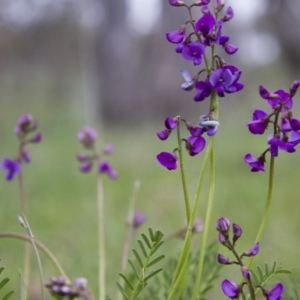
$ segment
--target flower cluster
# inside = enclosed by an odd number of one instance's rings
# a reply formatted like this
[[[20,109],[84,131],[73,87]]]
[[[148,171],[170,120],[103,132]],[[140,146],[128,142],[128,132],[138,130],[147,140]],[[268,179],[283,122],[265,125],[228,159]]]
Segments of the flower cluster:
[[[118,176],[118,174],[107,161],[103,160],[103,155],[108,155],[114,153],[114,146],[111,144],[106,144],[100,155],[96,151],[95,143],[97,136],[96,130],[88,126],[81,128],[83,129],[76,134],[78,139],[86,150],[89,151],[89,154],[81,153],[77,154],[77,160],[81,163],[79,168],[81,172],[86,173],[92,170],[94,164],[97,164],[98,172],[101,173],[105,173],[112,179],[116,179]]]
[[[165,119],[165,127],[166,128],[156,133],[160,140],[166,140],[175,129],[179,130],[179,126],[180,122],[184,123],[190,135],[185,139],[181,139],[185,144],[186,149],[190,156],[194,156],[198,154],[203,151],[206,145],[206,140],[202,135],[205,133],[210,136],[214,135],[217,131],[219,124],[219,122],[213,119],[213,116],[202,115],[199,120],[199,126],[193,126],[188,122],[178,116],[174,118],[169,118],[169,117]],[[169,170],[173,170],[177,169],[177,163],[178,159],[175,153],[179,149],[177,148],[172,152],[162,152],[157,155],[157,159],[160,164]]]
[[[90,294],[87,290],[87,280],[84,278],[78,278],[72,283],[67,283],[67,282],[66,278],[62,277],[53,277],[45,285],[48,288],[51,295],[56,296],[66,297],[68,299],[73,299],[79,297],[83,297],[87,299],[91,299],[87,297]]]
[[[236,242],[242,235],[242,228],[237,224],[232,224],[232,231],[233,235],[231,239],[230,235],[231,225],[229,220],[224,217],[217,220],[216,227],[219,233],[219,239],[220,243],[231,251],[235,258],[235,260],[228,258],[221,254],[218,254],[217,259],[220,264],[229,265],[234,264],[239,265],[241,269],[241,273],[245,281],[241,284],[237,284],[230,280],[226,279],[222,281],[221,286],[224,294],[228,297],[234,299],[238,298],[243,292],[244,285],[248,285],[249,289],[260,288],[264,296],[268,300],[280,300],[284,289],[283,283],[276,283],[273,288],[269,292],[265,287],[259,286],[254,287],[252,281],[251,274],[243,262],[243,257],[250,257],[255,256],[258,254],[260,247],[259,243],[254,244],[250,249],[244,252],[240,255],[236,252],[235,247]]]
[[[41,133],[35,133],[38,128],[38,121],[34,120],[30,114],[22,114],[18,119],[14,129],[15,133],[19,140],[19,145],[18,154],[17,158],[12,159],[8,158],[3,158],[1,165],[2,169],[6,172],[6,180],[10,181],[11,180],[22,171],[22,163],[28,163],[32,160],[27,150],[27,144],[35,144],[40,142],[42,138]]]
[[[189,72],[184,70],[182,74],[185,81],[181,86],[184,91],[190,91],[195,88],[197,93],[194,97],[194,101],[199,102],[210,96],[214,89],[220,97],[224,97],[226,93],[234,93],[243,89],[243,84],[239,82],[242,72],[235,66],[226,64],[225,60],[215,54],[215,47],[218,46],[223,48],[227,54],[231,55],[237,52],[238,47],[229,42],[230,37],[222,34],[223,27],[224,23],[232,19],[234,15],[233,7],[228,7],[223,16],[219,16],[224,8],[224,2],[216,0],[212,10],[209,6],[209,1],[198,1],[190,6],[181,1],[171,1],[170,4],[174,6],[185,6],[189,11],[191,17],[191,7],[201,6],[202,15],[196,22],[191,18],[177,30],[166,33],[167,40],[171,43],[176,44],[175,51],[180,54],[186,61],[192,61],[195,66],[200,65],[205,60],[205,67],[192,77]],[[208,48],[212,48],[212,66],[208,66],[207,57]],[[191,24],[191,32],[187,33],[187,24]],[[202,73],[206,74],[203,79],[199,79]]]
[[[300,84],[300,82],[296,80],[291,85],[289,92],[282,89],[280,89],[272,93],[262,86],[259,87],[259,95],[265,100],[272,110],[269,114],[263,110],[257,109],[253,111],[252,121],[248,122],[247,126],[252,134],[259,135],[264,134],[270,123],[272,127],[272,132],[268,134],[267,140],[268,148],[257,158],[250,153],[246,154],[244,159],[247,164],[251,167],[251,171],[255,172],[260,171],[264,171],[265,157],[269,151],[272,157],[277,157],[280,150],[290,153],[292,153],[296,151],[295,147],[300,143],[300,120],[293,117],[293,97],[296,93]]]

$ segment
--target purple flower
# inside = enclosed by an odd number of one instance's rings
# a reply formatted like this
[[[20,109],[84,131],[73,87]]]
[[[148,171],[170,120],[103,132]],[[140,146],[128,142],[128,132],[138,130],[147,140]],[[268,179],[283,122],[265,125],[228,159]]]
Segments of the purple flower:
[[[228,265],[233,263],[233,260],[230,259],[226,257],[221,254],[218,254],[217,257],[217,261],[221,264]]]
[[[213,31],[215,24],[215,18],[210,14],[205,14],[196,22],[195,27],[195,28],[197,32],[201,32],[204,36],[206,36]]]
[[[30,156],[28,152],[24,146],[21,150],[21,155],[22,161],[26,162],[24,163],[29,163],[31,160]]]
[[[179,0],[169,0],[169,4],[172,6],[180,6],[184,5],[184,2]]]
[[[176,118],[171,118],[167,117],[165,120],[165,127],[170,130],[174,130],[177,127],[178,121]]]
[[[108,162],[104,161],[103,161],[99,163],[98,168],[99,173],[105,173],[112,179],[116,179],[118,176],[118,174],[112,167]]]
[[[299,131],[300,129],[300,121],[298,119],[292,118],[282,118],[281,121],[281,130],[285,132],[294,131]]]
[[[209,115],[204,115],[206,114],[202,115],[201,115],[199,119],[199,125],[203,127],[207,133],[208,136],[212,136],[216,134],[218,129],[219,123],[217,120],[211,119]]]
[[[223,23],[224,22],[231,20],[234,16],[234,12],[231,6],[229,6],[226,11],[225,15],[222,19]]]
[[[233,234],[234,232],[233,241],[234,243],[241,237],[242,233],[242,228],[237,224],[233,223],[232,228],[233,226]]]
[[[265,171],[264,166],[265,161],[264,156],[258,157],[260,158],[256,158],[251,154],[249,153],[245,155],[244,160],[251,168],[251,170],[252,172]]]
[[[205,148],[206,144],[206,140],[201,136],[196,137],[194,136],[190,136],[187,140],[186,147],[188,151],[190,156],[194,156],[200,153]]]
[[[96,133],[95,129],[94,129],[90,127],[86,126],[87,127],[83,127],[83,129],[77,133],[77,137],[79,141],[83,144],[84,147],[88,148],[92,148],[97,137],[97,133]]]
[[[86,173],[90,172],[93,166],[93,163],[91,162],[85,162],[81,164],[79,168],[80,171],[84,173]]]
[[[285,151],[289,153],[292,153],[296,151],[295,146],[292,142],[291,144],[288,140],[287,141],[284,135],[281,136],[283,137],[276,135],[275,138],[273,133],[270,133],[268,136],[268,143],[270,146],[270,152],[272,156],[277,157],[278,155],[278,151],[279,149]]]
[[[288,139],[288,143],[294,146],[294,147],[300,143],[300,132],[296,131],[293,131]]]
[[[224,245],[226,245],[227,239],[225,235],[221,232],[219,232],[218,238],[220,243]]]
[[[167,129],[163,129],[165,130],[162,130],[158,132],[157,133],[158,138],[161,140],[166,140],[169,136],[171,132],[171,131]]]
[[[229,231],[230,227],[230,222],[226,217],[222,217],[218,219],[216,223],[216,229],[220,232],[225,233]]]
[[[6,180],[10,181],[11,180],[17,175],[21,173],[21,165],[18,160],[12,160],[7,158],[3,158],[2,161],[1,166],[4,171],[6,171]]]
[[[197,102],[202,101],[206,98],[210,96],[211,94],[211,90],[212,90],[210,85],[209,82],[205,81],[198,81],[195,83],[195,87],[198,93],[194,96],[193,100]]]
[[[173,170],[177,169],[177,158],[175,154],[174,153],[166,152],[162,152],[156,156],[158,161],[161,165],[169,170]]]
[[[268,114],[262,110],[254,110],[252,118],[252,121],[248,122],[247,126],[248,126],[250,132],[254,134],[263,134],[266,129],[268,125]]]
[[[25,136],[27,134],[37,129],[38,127],[38,122],[34,120],[33,119],[32,115],[28,114],[22,114],[18,119],[14,129],[15,133],[21,138]]]
[[[206,54],[205,53],[205,49],[204,45],[198,42],[189,42],[191,43],[183,44],[182,53],[183,58],[189,61],[189,60],[193,60],[194,65],[200,65],[202,61],[202,55]]]
[[[166,33],[166,37],[168,41],[172,43],[177,44],[183,43],[187,36],[185,32],[185,26],[184,26],[179,30],[177,30]]]
[[[225,279],[226,280],[222,281],[221,285],[223,292],[227,297],[232,298],[238,298],[240,293],[240,288],[235,282]]]
[[[215,43],[222,46],[227,54],[231,55],[238,51],[238,47],[234,45],[229,43],[230,38],[227,36],[222,36],[222,31],[223,23],[224,22],[220,21],[218,23],[218,30],[215,39]]]
[[[87,155],[83,153],[79,153],[78,155],[77,153],[77,157],[76,155],[78,161],[81,162],[85,162],[91,159],[90,158],[88,155]]]
[[[242,256],[250,257],[255,256],[258,254],[260,248],[260,244],[258,243],[257,243],[249,250],[244,252]]]
[[[211,74],[209,78],[209,82],[210,82],[212,88],[215,89],[220,97],[224,97],[225,96],[225,92],[228,93],[233,93],[237,92],[242,89],[243,89],[244,85],[238,82],[238,81],[241,75],[241,71],[240,71],[234,66],[225,66],[225,67],[214,70]]]
[[[31,143],[39,143],[42,139],[42,134],[40,133],[38,133],[32,137],[29,141]]]
[[[292,109],[293,105],[293,100],[290,94],[281,89],[278,90],[273,93],[270,93],[265,87],[261,86],[260,85],[259,90],[260,96],[264,99],[268,101],[269,106],[273,109],[274,109],[280,105],[282,105],[281,112],[284,112]]]
[[[264,288],[263,291],[263,293],[267,300],[279,300],[283,297],[281,297],[284,290],[284,287],[282,283],[276,283],[270,291]]]
[[[249,281],[251,278],[251,274],[249,270],[248,270],[244,265],[241,269],[243,277],[247,280]]]
[[[185,82],[181,84],[181,88],[186,91],[190,91],[194,88],[195,84],[195,83],[194,79],[193,79],[188,71],[184,70],[182,70],[181,73],[185,81]]]
[[[104,150],[103,150],[105,154],[111,154],[115,151],[114,146],[112,143],[109,143],[105,145]]]
[[[147,219],[147,218],[143,213],[139,211],[135,211],[133,217],[133,228],[136,229],[140,227]]]
[[[295,82],[294,80],[290,87],[290,93],[291,97],[295,96],[295,94],[296,94],[300,84],[300,81],[299,80],[295,80]]]

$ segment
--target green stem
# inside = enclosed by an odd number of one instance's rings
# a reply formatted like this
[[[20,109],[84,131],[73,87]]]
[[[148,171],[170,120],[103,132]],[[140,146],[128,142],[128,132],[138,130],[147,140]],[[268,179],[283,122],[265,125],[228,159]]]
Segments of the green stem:
[[[98,231],[98,281],[99,279],[98,286],[98,292],[99,300],[105,300],[105,246],[104,215],[104,204],[103,187],[102,176],[98,172],[97,177],[97,199]]]
[[[180,127],[178,123],[177,130],[178,147],[179,157],[180,167],[182,183],[184,195],[185,205],[186,211],[186,215],[187,223],[189,223],[190,217],[190,208],[189,197],[187,187],[186,177],[185,175],[183,159],[182,148],[182,143],[180,133]],[[180,119],[181,118],[177,117],[179,124]]]
[[[272,199],[273,188],[274,178],[274,173],[275,157],[273,156],[271,156],[270,163],[269,181],[268,188],[268,192],[266,204],[264,213],[258,232],[255,240],[255,244],[259,242],[260,242],[261,239],[265,228],[269,213],[271,205]],[[250,269],[252,265],[254,257],[252,256],[249,261],[248,265],[248,269]]]
[[[213,146],[214,142],[214,137],[211,138],[212,142],[212,148],[210,154],[210,189],[209,196],[204,224],[205,224],[204,229],[200,252],[197,274],[195,284],[193,289],[192,300],[194,300],[197,298],[200,288],[201,279],[203,271],[204,260],[205,256],[205,251],[207,243],[209,228],[211,217],[213,205],[214,196],[215,188],[215,165],[214,150]]]
[[[180,275],[184,273],[184,271],[189,255],[193,224],[195,219],[197,209],[200,197],[200,194],[204,179],[205,173],[208,163],[208,161],[212,147],[212,140],[210,139],[208,144],[203,162],[200,173],[197,187],[195,195],[194,202],[188,227],[184,243],[182,252],[181,252],[175,272],[171,286],[171,290],[168,299],[173,300],[174,295],[180,283],[181,276]]]
[[[58,273],[62,275],[64,277],[69,281],[68,277],[64,271],[60,264],[54,255],[45,245],[40,242],[36,240],[35,239],[35,244],[48,258],[52,263],[55,268],[57,269]],[[30,238],[26,235],[12,232],[1,232],[0,234],[0,238],[12,238],[21,240],[25,241],[29,243],[31,242]]]

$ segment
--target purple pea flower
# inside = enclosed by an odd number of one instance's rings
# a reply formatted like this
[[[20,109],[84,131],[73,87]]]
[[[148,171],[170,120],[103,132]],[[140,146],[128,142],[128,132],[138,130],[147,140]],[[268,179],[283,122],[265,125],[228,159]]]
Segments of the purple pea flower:
[[[260,156],[259,158],[255,158],[252,154],[249,153],[245,155],[244,160],[251,168],[251,170],[252,172],[265,171],[264,166],[265,160],[264,156]]]
[[[289,153],[292,153],[296,151],[295,146],[296,145],[288,141],[285,135],[275,135],[275,137],[273,133],[270,133],[268,136],[268,143],[270,146],[270,152],[272,156],[277,157],[278,155],[278,151],[279,149],[285,151]]]
[[[216,44],[221,45],[224,49],[227,54],[231,55],[237,52],[238,48],[238,47],[234,45],[229,43],[230,38],[228,37],[230,36],[222,36],[222,31],[223,23],[224,22],[220,21],[218,23],[218,30],[215,39]]]
[[[165,130],[162,130],[158,132],[157,133],[158,138],[161,140],[166,140],[169,136],[171,132],[171,131],[167,129],[163,129]]]
[[[267,300],[280,300],[282,298],[282,294],[284,290],[284,288],[283,284],[279,282],[280,283],[275,284],[271,290],[269,292],[267,289],[263,288],[263,293]]]
[[[185,81],[185,82],[181,84],[181,88],[186,91],[190,91],[194,88],[195,84],[195,83],[194,79],[193,79],[188,71],[184,70],[182,70],[181,73]]]
[[[118,174],[112,167],[108,162],[104,161],[103,161],[99,163],[98,168],[99,173],[105,173],[112,179],[116,179],[118,176]]]
[[[226,22],[230,20],[234,17],[234,12],[231,6],[229,6],[226,11],[225,15],[222,19],[223,22]]]
[[[300,121],[298,119],[292,118],[286,117],[288,118],[282,117],[281,122],[281,130],[285,132],[294,131],[299,131],[300,129]]]
[[[156,156],[158,161],[161,165],[169,170],[173,170],[177,169],[177,158],[175,154],[174,153],[166,152],[162,152]]]
[[[249,257],[256,256],[258,253],[260,248],[260,244],[258,243],[256,243],[250,250],[246,251],[241,255],[244,256]]]
[[[203,101],[203,100],[211,95],[212,88],[211,87],[209,83],[210,82],[204,81],[198,81],[195,83],[195,87],[198,93],[194,96],[193,100],[197,102]]]
[[[268,114],[262,110],[254,110],[252,118],[252,121],[248,122],[247,126],[248,126],[250,132],[254,134],[263,134],[267,128],[268,124]]]
[[[92,148],[97,137],[97,133],[96,133],[95,129],[94,129],[90,127],[86,126],[87,127],[83,127],[82,130],[77,133],[77,137],[79,141],[83,144],[84,147],[88,148]]]
[[[3,158],[2,161],[1,166],[4,171],[6,171],[6,180],[9,181],[13,180],[15,176],[21,173],[22,168],[20,163],[18,160],[14,160],[7,158]]]
[[[205,130],[201,128],[193,127],[190,131],[192,135],[187,139],[186,147],[188,151],[190,156],[194,156],[200,153],[205,148],[206,144],[206,140],[201,136],[202,134]]]
[[[213,32],[214,28],[216,22],[214,17],[210,14],[205,14],[196,22],[195,27],[196,31],[199,32],[200,32],[205,36]]]
[[[281,89],[278,90],[273,93],[270,93],[265,87],[261,86],[259,88],[259,93],[262,98],[268,101],[269,106],[273,109],[274,109],[280,105],[282,105],[281,112],[284,112],[292,109],[293,105],[293,100],[290,94]]]
[[[167,39],[170,43],[179,44],[184,42],[187,36],[185,32],[185,26],[182,26],[180,30],[177,30],[166,33],[166,37]]]
[[[140,227],[147,219],[147,218],[143,213],[139,211],[135,211],[133,215],[133,223],[132,225],[134,229],[136,229]]]
[[[225,96],[225,92],[228,93],[234,93],[239,91],[243,89],[244,85],[238,82],[239,79],[241,75],[241,71],[240,71],[234,66],[225,66],[225,67],[214,70],[211,74],[209,78],[209,82],[210,82],[212,88],[215,89],[220,97],[224,97]]]
[[[240,287],[234,282],[226,279],[222,281],[221,285],[223,292],[227,297],[232,298],[238,298],[240,293]]]
[[[166,129],[172,130],[176,129],[176,128],[178,124],[178,120],[175,118],[171,118],[167,117],[165,120],[165,125]]]
[[[192,60],[195,66],[196,65],[200,65],[202,61],[202,55],[206,54],[205,53],[205,48],[203,44],[199,42],[189,42],[191,43],[183,44],[182,50],[181,52],[184,59],[189,61]]]

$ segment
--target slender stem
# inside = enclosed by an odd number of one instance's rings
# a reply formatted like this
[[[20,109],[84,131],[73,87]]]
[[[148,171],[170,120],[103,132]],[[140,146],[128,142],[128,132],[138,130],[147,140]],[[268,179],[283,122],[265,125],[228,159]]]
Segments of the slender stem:
[[[28,222],[23,212],[23,218],[19,218],[20,222],[21,220],[21,225],[24,227],[27,232],[31,243],[34,250],[35,256],[37,261],[40,279],[41,296],[42,300],[46,299],[45,298],[44,289],[44,279],[43,275],[42,266],[39,254],[36,246],[35,243],[33,234],[31,230]]]
[[[274,176],[275,157],[271,155],[270,163],[269,181],[268,188],[268,192],[266,204],[263,217],[255,240],[255,243],[260,242],[261,239],[265,228],[271,206],[273,189],[274,177]],[[250,269],[252,265],[254,257],[252,256],[249,261],[248,265],[248,269]]]
[[[171,290],[168,298],[169,300],[174,299],[173,297],[180,283],[181,274],[183,274],[189,256],[192,231],[193,225],[195,218],[200,196],[201,189],[203,184],[205,172],[208,164],[208,161],[212,147],[212,143],[210,138],[208,145],[200,172],[198,183],[196,190],[193,207],[192,209],[191,216],[188,226],[187,232],[185,238],[183,249],[181,252],[175,272],[171,286]]]
[[[25,192],[24,181],[23,176],[23,172],[18,173],[18,179],[19,191],[21,206],[21,213],[25,215],[27,218],[27,208]],[[25,243],[24,256],[24,284],[27,289],[29,283],[30,267],[30,244]],[[21,153],[23,145],[22,141],[19,148],[19,159],[21,162]]]
[[[178,149],[179,155],[180,169],[181,173],[182,183],[184,195],[185,204],[186,212],[186,218],[188,223],[189,223],[190,217],[190,208],[189,197],[187,187],[186,177],[185,174],[183,160],[182,147],[182,143],[180,133],[180,128],[179,124],[178,125],[177,128]],[[178,123],[180,123],[179,122],[180,118],[178,116]]]
[[[199,259],[198,268],[195,284],[193,289],[192,300],[194,300],[197,298],[200,288],[199,290],[202,275],[205,255],[205,251],[207,243],[209,228],[211,217],[213,204],[215,188],[215,165],[214,150],[213,146],[214,142],[214,137],[211,138],[212,142],[212,148],[210,154],[210,187],[209,196],[204,224],[205,224],[204,229],[201,246]]]
[[[102,176],[98,172],[97,177],[97,198],[98,230],[98,277],[99,275],[98,281],[99,279],[98,286],[98,292],[99,300],[105,300],[105,246],[104,215],[104,204],[103,187]]]
[[[48,258],[52,263],[59,273],[69,281],[68,277],[67,276],[62,267],[55,256],[54,255],[45,245],[35,239],[35,244]],[[26,235],[12,232],[0,232],[0,238],[10,238],[17,239],[25,241],[29,243],[31,242],[30,238]]]

